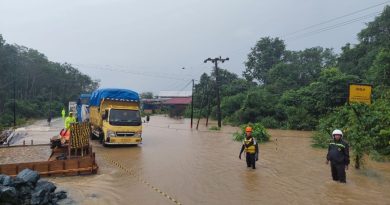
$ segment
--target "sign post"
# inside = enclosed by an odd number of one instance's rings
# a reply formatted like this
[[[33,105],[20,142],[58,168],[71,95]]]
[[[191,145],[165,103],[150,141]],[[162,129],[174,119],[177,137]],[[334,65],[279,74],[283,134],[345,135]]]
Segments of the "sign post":
[[[354,103],[364,103],[370,105],[371,103],[372,85],[364,84],[349,84],[349,95],[348,100],[349,104]]]

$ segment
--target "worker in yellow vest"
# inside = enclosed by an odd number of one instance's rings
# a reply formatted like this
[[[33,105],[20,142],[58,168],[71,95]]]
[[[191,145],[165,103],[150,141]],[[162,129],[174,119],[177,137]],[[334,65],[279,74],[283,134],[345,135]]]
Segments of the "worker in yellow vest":
[[[76,121],[75,117],[74,117],[72,112],[70,112],[69,115],[65,120],[65,129],[69,129],[71,123],[75,123]]]
[[[64,107],[61,112],[62,117],[63,121],[65,119],[65,115],[66,113]]]
[[[247,167],[252,167],[252,169],[256,169],[256,167],[255,162],[258,161],[258,156],[259,150],[258,145],[254,138],[252,136],[252,128],[250,127],[246,127],[246,137],[244,141],[239,155],[239,159],[241,159],[241,155],[244,150],[246,153],[246,157]]]

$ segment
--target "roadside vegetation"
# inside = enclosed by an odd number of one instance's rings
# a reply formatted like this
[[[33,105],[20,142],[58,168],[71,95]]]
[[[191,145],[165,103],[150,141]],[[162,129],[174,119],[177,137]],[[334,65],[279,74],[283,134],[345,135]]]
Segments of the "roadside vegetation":
[[[360,167],[362,156],[368,154],[374,158],[380,159],[384,156],[390,156],[390,11],[390,7],[386,6],[382,13],[357,34],[358,41],[356,45],[347,44],[341,48],[341,54],[335,54],[332,49],[319,47],[308,48],[300,51],[287,50],[284,41],[278,38],[263,37],[251,48],[241,77],[222,68],[219,72],[220,76],[221,110],[224,123],[242,127],[250,123],[259,123],[267,128],[291,129],[296,130],[317,130],[313,138],[313,145],[319,147],[326,147],[330,139],[330,134],[333,129],[341,129],[345,134],[345,139],[350,143],[356,167]],[[215,71],[210,74],[203,74],[195,87],[194,98],[196,117],[206,117],[210,111],[211,118],[216,118],[216,100]],[[359,104],[348,104],[348,88],[349,83],[361,83],[373,85],[372,105]],[[240,140],[237,134],[234,139]]]
[[[87,93],[92,91],[100,85],[97,81],[93,81],[90,77],[82,73],[71,65],[66,63],[62,64],[49,61],[45,55],[33,49],[17,45],[11,45],[6,43],[0,33],[0,130],[13,125],[13,118],[14,96],[15,94],[16,116],[16,121],[17,125],[24,124],[27,120],[32,119],[47,118],[51,109],[53,116],[60,116],[62,107],[67,108],[69,99],[77,100],[80,94],[85,92]]]

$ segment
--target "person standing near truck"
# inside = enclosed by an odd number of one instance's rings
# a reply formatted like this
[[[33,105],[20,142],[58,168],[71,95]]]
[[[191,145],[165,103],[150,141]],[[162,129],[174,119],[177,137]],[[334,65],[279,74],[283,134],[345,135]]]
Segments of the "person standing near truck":
[[[62,117],[63,121],[65,119],[65,115],[66,113],[64,107],[61,112]]]
[[[252,167],[252,169],[256,169],[255,163],[258,161],[258,156],[259,150],[258,145],[254,138],[252,136],[252,128],[250,127],[246,127],[246,137],[244,141],[239,155],[239,159],[241,159],[241,155],[244,150],[245,150],[246,154],[246,159],[247,167]]]
[[[70,112],[69,115],[65,120],[65,129],[69,129],[71,123],[75,123],[76,122],[76,118],[74,117],[72,112]]]
[[[329,160],[331,162],[330,167],[331,165],[331,170],[332,178],[334,181],[338,181],[342,183],[346,183],[346,171],[344,170],[348,170],[348,166],[350,162],[349,155],[349,147],[348,143],[343,140],[343,134],[341,130],[336,129],[332,133],[333,142],[329,144],[327,157],[326,164],[329,164]]]

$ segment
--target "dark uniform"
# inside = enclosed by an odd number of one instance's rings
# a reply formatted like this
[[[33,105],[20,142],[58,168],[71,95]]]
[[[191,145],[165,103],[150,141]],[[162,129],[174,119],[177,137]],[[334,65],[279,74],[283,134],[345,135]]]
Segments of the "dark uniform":
[[[146,117],[146,121],[149,122],[150,120],[150,116],[148,114]]]
[[[347,143],[341,139],[338,141],[334,140],[333,142],[329,144],[327,158],[327,160],[331,162],[331,169],[332,177],[334,181],[338,181],[342,183],[346,183],[346,171],[345,173],[346,166],[348,166],[350,162],[349,155],[349,147],[348,143]]]
[[[258,151],[259,153],[258,145],[252,136],[248,139],[246,138],[243,143],[240,153],[239,157],[241,160],[241,155],[244,150],[245,150],[246,154],[246,159],[247,167],[251,167],[251,165],[253,169],[256,169],[255,163],[258,159]]]

